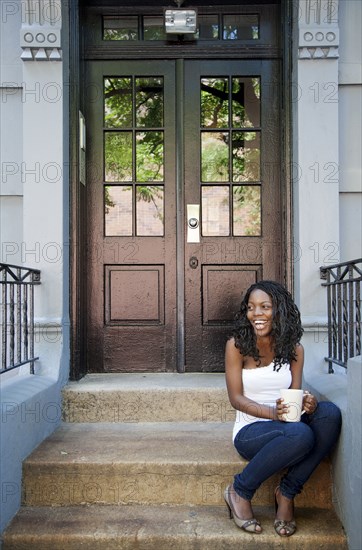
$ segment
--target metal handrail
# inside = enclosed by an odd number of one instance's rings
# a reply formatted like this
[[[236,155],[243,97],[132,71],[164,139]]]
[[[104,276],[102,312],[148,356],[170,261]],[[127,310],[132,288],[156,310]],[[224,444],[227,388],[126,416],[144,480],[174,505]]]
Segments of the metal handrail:
[[[34,362],[40,357],[35,357],[34,352],[34,286],[40,284],[40,270],[30,268],[23,266],[0,263],[0,285],[2,286],[1,299],[1,363],[0,374],[2,374],[26,364],[30,364],[30,373],[34,375]]]
[[[361,292],[362,270],[362,258],[354,260],[340,263],[329,266],[324,266],[320,267],[320,278],[327,282],[322,283],[327,289],[328,323],[328,356],[324,359],[328,362],[328,366],[329,373],[333,373],[333,363],[346,368],[348,359],[355,356],[361,355]]]

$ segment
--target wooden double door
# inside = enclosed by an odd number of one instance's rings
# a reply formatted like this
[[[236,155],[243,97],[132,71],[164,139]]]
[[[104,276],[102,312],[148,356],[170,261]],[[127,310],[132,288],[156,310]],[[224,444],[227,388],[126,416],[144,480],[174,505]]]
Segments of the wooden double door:
[[[88,61],[86,67],[87,164],[86,185],[88,212],[87,275],[88,370],[93,372],[222,371],[225,343],[240,303],[242,292],[252,283],[262,278],[281,280],[282,209],[281,204],[278,67],[277,60],[177,60],[118,61]]]

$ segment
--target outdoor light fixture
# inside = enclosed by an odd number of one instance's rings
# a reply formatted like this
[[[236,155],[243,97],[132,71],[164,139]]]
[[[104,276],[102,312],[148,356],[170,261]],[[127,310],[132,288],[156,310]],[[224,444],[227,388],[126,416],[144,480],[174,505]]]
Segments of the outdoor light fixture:
[[[196,10],[192,9],[165,9],[164,14],[165,32],[169,34],[191,34],[196,33],[197,29],[197,14]]]

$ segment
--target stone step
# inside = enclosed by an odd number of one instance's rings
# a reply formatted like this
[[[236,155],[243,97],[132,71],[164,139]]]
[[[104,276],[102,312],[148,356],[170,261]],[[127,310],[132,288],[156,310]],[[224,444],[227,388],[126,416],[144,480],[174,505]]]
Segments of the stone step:
[[[218,422],[233,421],[235,417],[235,410],[230,405],[227,394],[224,373],[152,373],[148,374],[136,373],[123,373],[121,374],[92,374],[86,376],[77,382],[71,382],[63,389],[63,419],[68,422],[160,422],[181,421]]]
[[[347,543],[340,523],[332,511],[308,509],[296,509],[297,532],[290,538],[278,537],[273,528],[274,513],[271,507],[267,508],[254,507],[254,513],[263,526],[263,532],[255,536],[237,528],[233,521],[229,520],[226,507],[146,506],[94,506],[50,507],[40,508],[34,507],[22,508],[4,533],[2,550],[78,550],[82,548],[94,550],[119,550],[180,550],[239,550],[245,546],[250,550],[257,550],[261,548],[268,550],[286,548],[290,550],[347,550]]]
[[[36,449],[23,463],[23,503],[28,506],[95,504],[162,504],[211,506],[223,504],[223,489],[232,481],[234,475],[245,467],[246,461],[242,460],[234,448],[231,439],[233,423],[191,422],[173,422],[155,423],[65,423]],[[312,476],[301,495],[297,497],[297,505],[303,507],[332,508],[330,466],[329,461],[324,461]],[[269,505],[273,503],[273,493],[280,476],[275,475],[264,483],[255,495],[255,502],[260,505]]]

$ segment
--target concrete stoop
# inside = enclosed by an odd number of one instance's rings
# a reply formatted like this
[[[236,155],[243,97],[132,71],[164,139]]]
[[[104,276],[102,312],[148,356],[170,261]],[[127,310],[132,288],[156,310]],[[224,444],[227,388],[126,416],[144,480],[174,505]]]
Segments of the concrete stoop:
[[[263,525],[263,534],[251,535],[240,530],[229,519],[223,496],[224,489],[246,464],[235,451],[231,438],[234,413],[228,404],[223,375],[123,375],[117,375],[91,375],[77,383],[70,383],[64,390],[64,423],[25,460],[23,466],[23,506],[3,535],[3,550],[72,550],[83,548],[91,550],[135,549],[148,550],[215,550],[247,548],[319,548],[328,550],[347,548],[343,529],[333,510],[330,465],[328,459],[320,465],[296,500],[296,516],[298,531],[291,539],[280,538],[273,529],[273,495],[280,476],[275,476],[263,484],[254,498],[254,512]]]

